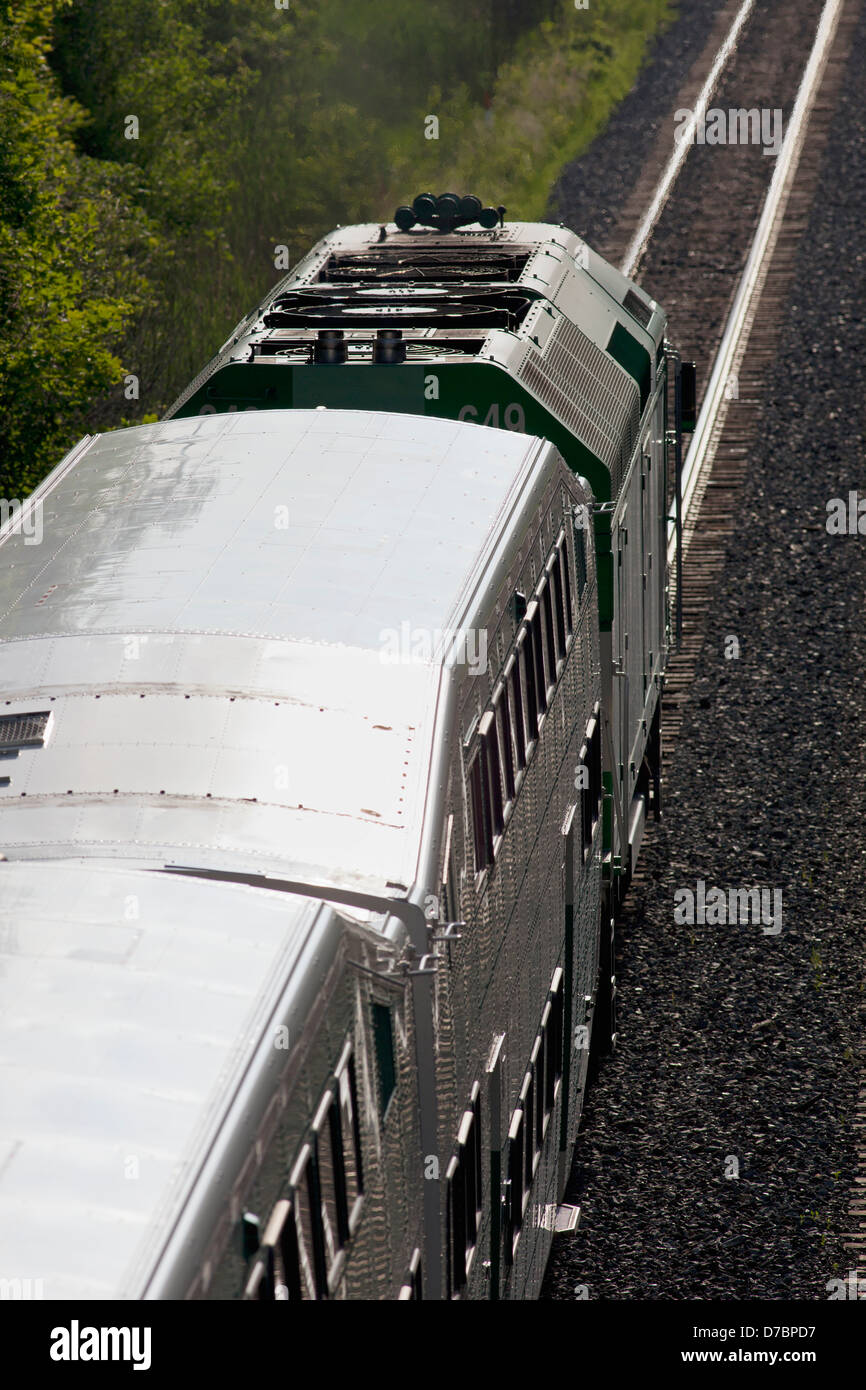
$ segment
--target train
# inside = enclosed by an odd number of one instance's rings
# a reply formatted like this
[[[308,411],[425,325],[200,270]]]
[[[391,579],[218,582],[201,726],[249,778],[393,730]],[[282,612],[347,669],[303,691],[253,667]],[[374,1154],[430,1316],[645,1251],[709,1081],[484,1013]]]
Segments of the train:
[[[161,421],[82,439],[0,531],[0,760],[0,950],[0,1278],[39,1282],[47,1298],[272,1300],[521,1300],[538,1296],[553,1236],[577,1217],[563,1202],[590,1066],[616,1039],[615,920],[650,814],[660,814],[662,687],[672,637],[668,537],[693,389],[658,305],[563,226],[514,222],[472,197],[422,195],[387,223],[341,228],[320,242],[243,322]]]

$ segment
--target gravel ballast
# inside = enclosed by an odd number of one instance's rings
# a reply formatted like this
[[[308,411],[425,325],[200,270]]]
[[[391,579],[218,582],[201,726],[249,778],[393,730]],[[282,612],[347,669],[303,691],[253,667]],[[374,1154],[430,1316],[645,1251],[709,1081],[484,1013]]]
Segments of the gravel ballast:
[[[863,10],[821,168],[818,191],[803,240],[743,496],[736,539],[709,616],[707,634],[680,739],[666,771],[665,819],[644,842],[640,881],[633,886],[618,935],[619,1046],[589,1095],[566,1200],[581,1203],[581,1224],[575,1235],[556,1238],[543,1299],[828,1299],[827,1282],[853,1267],[843,1241],[856,1169],[852,1122],[862,1066],[863,888],[866,877],[866,536],[827,534],[827,502],[857,489],[866,500],[866,353],[863,342],[864,218],[866,214],[866,14]],[[783,930],[770,935],[759,925],[676,923],[675,893],[709,887],[780,890]],[[739,641],[740,657],[725,659],[731,635]]]

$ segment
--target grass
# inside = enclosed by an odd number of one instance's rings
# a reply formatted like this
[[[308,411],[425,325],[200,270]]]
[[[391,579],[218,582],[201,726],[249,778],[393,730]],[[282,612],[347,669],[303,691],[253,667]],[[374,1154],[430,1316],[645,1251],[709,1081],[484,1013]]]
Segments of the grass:
[[[484,200],[504,203],[511,218],[543,220],[552,188],[563,167],[581,154],[605,125],[612,111],[633,86],[650,41],[670,24],[675,14],[670,0],[591,0],[592,9],[578,10],[566,0],[557,16],[520,41],[512,60],[500,68],[489,108],[479,108],[464,91],[437,111],[434,99],[430,113],[439,116],[439,140],[427,140],[417,123],[396,132],[390,142],[391,196],[395,206],[422,191],[476,192]]]

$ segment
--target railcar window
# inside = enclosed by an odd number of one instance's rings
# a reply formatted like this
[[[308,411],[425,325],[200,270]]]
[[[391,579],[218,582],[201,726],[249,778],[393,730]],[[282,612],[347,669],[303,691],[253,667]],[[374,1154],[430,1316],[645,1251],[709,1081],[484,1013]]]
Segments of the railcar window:
[[[469,778],[475,861],[475,870],[478,875],[493,862],[493,845],[489,796],[489,784],[486,767],[485,749],[482,741],[477,754],[470,767]]]
[[[313,1141],[319,1176],[321,1211],[327,1271],[331,1273],[340,1245],[338,1230],[338,1207],[337,1180],[333,1154],[329,1140],[328,1117],[334,1102],[333,1093],[328,1093],[323,1097],[313,1121]]]
[[[517,654],[512,659],[510,670],[511,679],[510,684],[513,701],[514,717],[514,729],[517,759],[517,768],[522,773],[526,767],[526,740],[519,654],[519,648]]]
[[[555,636],[552,597],[552,587],[549,581],[549,570],[541,598],[544,614],[544,628],[547,641],[546,651],[550,685],[556,682],[558,659]]]
[[[593,799],[593,815],[596,822],[599,817],[602,792],[602,755],[601,744],[602,738],[600,713],[597,705],[594,717],[594,727],[591,745],[590,781]]]
[[[492,830],[494,837],[502,834],[504,827],[502,786],[498,740],[492,711],[486,711],[479,725],[479,735],[482,748],[483,760],[488,776],[489,805],[491,810]]]
[[[480,1084],[475,1082],[471,1095],[470,1110],[473,1117],[471,1138],[472,1146],[470,1158],[473,1165],[474,1175],[474,1189],[476,1204],[476,1217],[475,1226],[477,1238],[483,1207],[483,1179],[482,1156],[481,1111]]]
[[[522,674],[525,694],[526,745],[528,754],[531,746],[538,736],[539,729],[534,660],[532,649],[531,635],[527,629],[520,633],[517,643],[517,655]]]
[[[275,1224],[275,1232],[278,1257],[277,1261],[279,1281],[277,1287],[277,1297],[281,1296],[287,1301],[300,1301],[302,1297],[301,1288],[301,1271],[297,1227],[292,1203],[287,1200],[276,1203],[272,1219]]]
[[[528,1192],[531,1187],[534,1173],[534,1133],[535,1111],[534,1077],[532,1071],[528,1069],[520,1093],[520,1106],[523,1112],[525,1129],[524,1140],[524,1164],[523,1187],[524,1192]]]
[[[548,998],[542,1016],[540,1032],[541,1046],[540,1056],[541,1060],[540,1069],[543,1064],[543,1079],[539,1079],[539,1095],[543,1094],[543,1109],[546,1122],[554,1106],[556,1080],[554,1048],[555,1044],[551,1026],[553,1009],[552,1000]]]
[[[442,890],[441,895],[443,908],[447,922],[452,922],[457,920],[459,916],[459,910],[453,859],[453,814],[449,814],[446,824],[443,863]]]
[[[602,788],[601,739],[600,713],[597,705],[596,710],[587,727],[587,734],[581,753],[581,761],[585,769],[584,785],[581,790],[582,839],[584,859],[589,855],[595,826],[600,816]]]
[[[347,1043],[335,1073],[339,1091],[339,1115],[342,1133],[345,1182],[349,1229],[353,1231],[359,1218],[364,1186],[359,1113],[358,1109],[355,1064],[351,1043]]]
[[[527,607],[527,619],[530,645],[532,653],[532,666],[535,679],[535,692],[538,714],[544,714],[547,710],[547,684],[545,674],[544,654],[542,641],[541,610],[537,600],[533,600]]]
[[[550,1094],[549,1108],[552,1108],[556,1084],[562,1078],[563,1064],[564,1032],[564,972],[560,967],[554,973],[550,994],[550,1013],[548,1017],[547,1033],[548,1041],[547,1051],[548,1069],[547,1075]]]
[[[581,831],[583,855],[585,861],[591,846],[593,829],[590,763],[590,743],[585,741],[581,749],[579,760],[583,773],[583,784],[581,788]]]
[[[508,684],[503,684],[494,698],[494,709],[496,713],[501,745],[501,758],[504,777],[505,791],[507,801],[513,801],[516,789],[514,767],[514,758],[511,731],[511,721]]]
[[[339,1104],[335,1085],[323,1097],[313,1123],[314,1142],[319,1175],[322,1221],[328,1278],[332,1286],[337,1274],[336,1270],[339,1257],[349,1239],[349,1212],[344,1148]]]
[[[376,1060],[380,1115],[384,1119],[387,1109],[396,1086],[396,1073],[393,1026],[391,1010],[388,1006],[372,1002],[372,1027]]]
[[[464,1172],[465,1216],[465,1239],[467,1252],[475,1247],[477,1236],[478,1210],[479,1204],[477,1184],[478,1176],[475,1165],[474,1118],[472,1111],[465,1111],[458,1135],[458,1160]]]
[[[465,1201],[465,1176],[460,1166],[457,1156],[452,1156],[446,1172],[447,1192],[447,1216],[448,1230],[447,1234],[450,1266],[450,1290],[452,1294],[458,1293],[465,1286],[466,1280]]]
[[[566,634],[565,615],[562,585],[561,550],[558,550],[548,565],[549,578],[553,591],[553,604],[559,652],[561,659],[565,659],[567,641]]]
[[[564,536],[559,550],[560,564],[560,573],[563,587],[565,619],[568,635],[572,634],[574,625],[573,619],[570,572],[567,540]]]
[[[530,1069],[533,1078],[535,1127],[534,1136],[533,1174],[542,1148],[545,1129],[545,1096],[543,1034],[539,1034],[534,1043],[530,1059]]]
[[[522,1224],[524,1205],[523,1201],[524,1185],[523,1175],[524,1169],[524,1112],[518,1107],[512,1115],[508,1138],[507,1192],[506,1203],[506,1262],[511,1263]]]
[[[244,1211],[241,1217],[240,1228],[242,1254],[244,1259],[248,1259],[254,1255],[261,1243],[261,1237],[259,1217],[252,1212]]]
[[[586,539],[584,529],[576,528],[574,532],[575,556],[575,564],[577,583],[577,593],[578,605],[581,601],[587,581]]]
[[[299,1301],[301,1297],[301,1274],[295,1217],[292,1202],[282,1198],[275,1205],[263,1236],[262,1244],[253,1261],[243,1296],[244,1300],[271,1301]]]
[[[473,1087],[470,1105],[463,1113],[457,1137],[457,1151],[450,1161],[446,1174],[448,1195],[447,1211],[451,1292],[456,1295],[465,1284],[469,1268],[478,1239],[482,1209],[482,1187],[480,1085],[476,1082]]]
[[[321,1215],[321,1198],[315,1153],[308,1142],[302,1149],[290,1179],[291,1199],[294,1210],[297,1242],[303,1283],[303,1297],[309,1301],[327,1298],[327,1279],[325,1263],[325,1246]]]
[[[539,1053],[537,1079],[538,1109],[542,1117],[540,1145],[546,1131],[553,1107],[555,1096],[555,1083],[553,1079],[553,1059],[551,1051],[551,1041],[546,1016],[546,1006],[539,1035]]]
[[[527,632],[524,653],[524,670],[527,705],[527,725],[529,742],[531,746],[538,739],[540,727],[540,713],[537,690],[535,660],[531,633]]]

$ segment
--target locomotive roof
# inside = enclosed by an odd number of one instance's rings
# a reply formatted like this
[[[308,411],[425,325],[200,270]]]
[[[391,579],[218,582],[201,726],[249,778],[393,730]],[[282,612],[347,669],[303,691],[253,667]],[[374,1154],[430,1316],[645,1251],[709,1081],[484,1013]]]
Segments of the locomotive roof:
[[[301,1016],[331,958],[324,943],[340,939],[338,912],[328,904],[256,889],[96,865],[0,863],[0,1277],[42,1283],[39,1295],[50,1299],[139,1297],[196,1184],[197,1200],[207,1201],[204,1164],[220,1164],[231,1133],[220,1129],[229,1105],[247,1103],[268,1071],[271,1091],[289,1052],[275,1050],[270,1019]]]
[[[402,232],[393,224],[376,224],[361,224],[339,227],[320,240],[268,297],[270,301],[287,288],[324,282],[332,284],[356,282],[366,272],[371,279],[378,279],[394,259],[402,263],[401,281],[406,284],[445,279],[534,282],[534,288],[552,300],[567,274],[576,271],[586,280],[593,281],[618,304],[627,301],[628,314],[659,343],[662,336],[664,316],[658,305],[628,277],[601,257],[591,246],[562,224],[512,221],[492,230],[466,227],[446,234],[429,228]],[[419,276],[411,268],[417,255]]]
[[[0,662],[5,716],[29,715],[38,739],[2,765],[10,783],[0,789],[0,848],[10,859],[79,856],[263,873],[382,894],[388,884],[410,885],[416,871],[442,664],[450,660],[448,635],[482,611],[493,582],[487,568],[504,532],[538,501],[555,449],[536,438],[447,421],[361,412],[269,411],[178,420],[113,432],[83,442],[31,498],[31,517],[41,509],[45,535],[40,545],[10,521],[0,539]],[[383,657],[383,634],[431,634],[431,650],[393,664]]]
[[[558,444],[573,471],[588,477],[600,501],[615,499],[636,446],[642,415],[658,382],[666,322],[661,306],[566,227],[513,221],[490,231],[478,228],[398,230],[395,225],[364,224],[339,228],[323,237],[243,321],[172,406],[168,417],[232,409],[254,402],[261,408],[329,406],[406,410],[429,415],[455,414],[473,402],[476,388],[499,395],[489,376],[504,373],[515,385],[512,399],[540,407],[529,428]],[[445,374],[443,393],[458,392],[451,411],[428,402],[425,392],[429,372]]]

